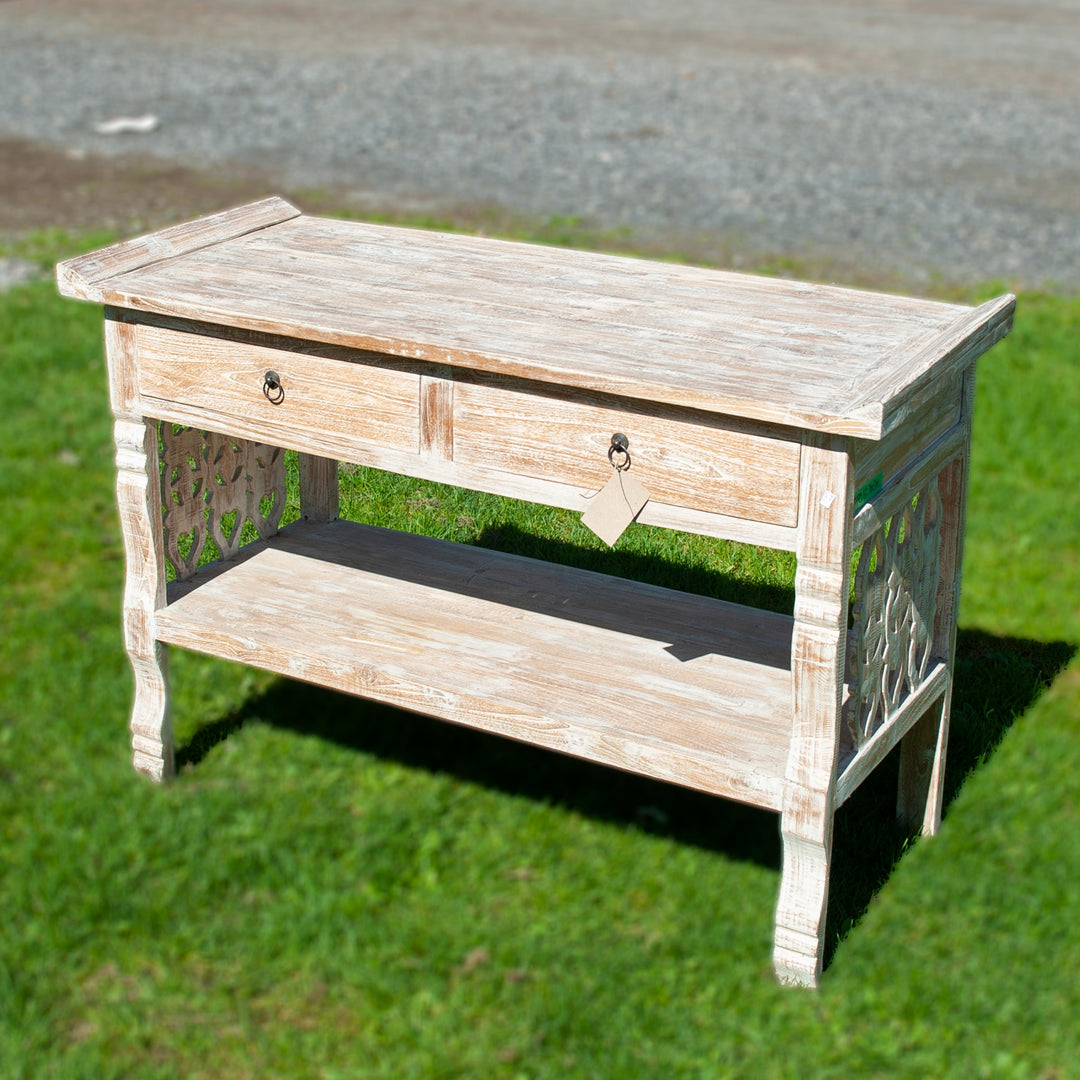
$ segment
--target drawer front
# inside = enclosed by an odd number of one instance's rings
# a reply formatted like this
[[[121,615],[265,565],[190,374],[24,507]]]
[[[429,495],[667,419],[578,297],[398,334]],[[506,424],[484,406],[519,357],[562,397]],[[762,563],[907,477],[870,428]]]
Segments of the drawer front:
[[[865,488],[872,490],[890,482],[936,439],[961,420],[963,373],[952,373],[934,381],[912,398],[907,407],[908,418],[878,442],[856,439],[854,453],[855,486],[857,490]]]
[[[310,344],[306,352],[185,332],[153,325],[139,325],[137,330],[138,388],[146,414],[253,438],[266,442],[348,458],[367,446],[417,453],[419,443],[419,375],[416,364],[348,349]],[[269,370],[277,373],[282,391],[264,394],[264,376]]]
[[[454,463],[526,475],[596,490],[612,475],[607,455],[613,433],[620,431],[628,436],[634,477],[647,488],[653,501],[779,525],[795,526],[798,513],[799,441],[726,426],[707,414],[674,409],[641,412],[613,404],[610,398],[560,390],[560,397],[548,397],[537,384],[523,384],[518,380],[472,373],[454,386]]]

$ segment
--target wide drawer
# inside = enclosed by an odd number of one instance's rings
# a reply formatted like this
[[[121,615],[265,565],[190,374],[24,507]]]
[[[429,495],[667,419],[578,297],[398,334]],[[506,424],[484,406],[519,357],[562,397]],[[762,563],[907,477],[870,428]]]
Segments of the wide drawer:
[[[419,371],[416,363],[340,347],[275,339],[274,345],[233,336],[190,333],[166,327],[140,324],[137,329],[138,389],[145,414],[339,458],[364,457],[365,447],[375,447],[416,453],[419,445]],[[265,375],[272,370],[280,381],[280,391],[264,392]]]
[[[597,490],[612,473],[607,454],[613,432],[628,435],[633,474],[657,502],[784,526],[797,524],[800,443],[776,428],[769,431],[700,412],[667,407],[638,408],[615,397],[548,387],[501,376],[469,372],[454,385],[454,463],[505,471]]]

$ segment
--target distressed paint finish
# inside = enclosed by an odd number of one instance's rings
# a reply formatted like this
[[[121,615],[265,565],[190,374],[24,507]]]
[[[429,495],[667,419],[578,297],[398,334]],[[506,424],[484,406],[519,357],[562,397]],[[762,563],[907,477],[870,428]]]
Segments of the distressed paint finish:
[[[271,197],[261,201],[210,215],[192,222],[184,222],[145,236],[124,241],[62,263],[57,267],[57,281],[62,295],[100,302],[104,299],[100,284],[112,277],[142,269],[208,248],[225,240],[232,239],[282,222],[300,215],[300,211],[279,197]]]
[[[933,634],[938,586],[941,503],[934,477],[875,533],[863,543],[855,573],[855,597],[848,641],[847,676],[852,691],[844,731],[856,750],[895,714],[902,702],[924,683],[935,654]]]
[[[807,429],[878,439],[909,419],[911,400],[940,374],[963,368],[1009,329],[1016,302],[1007,295],[977,308],[607,255],[289,214],[288,204],[259,204],[224,215],[212,226],[192,222],[190,240],[170,229],[167,246],[145,240],[136,248],[155,251],[146,261],[118,256],[111,274],[107,251],[61,264],[57,278],[64,293],[159,315],[193,319],[478,370]],[[159,249],[181,251],[175,258],[159,257]]]
[[[816,987],[822,968],[827,908],[847,621],[854,467],[844,439],[808,436],[802,459],[799,538],[792,659],[793,720],[781,818],[783,868],[776,918],[774,964],[781,981]]]
[[[667,407],[629,408],[623,399],[563,390],[556,395],[546,386],[517,379],[473,375],[456,385],[454,402],[455,460],[461,464],[571,482],[588,491],[602,485],[611,469],[607,456],[613,432],[627,434],[634,477],[661,503],[794,528],[797,521],[800,444],[793,431],[760,425],[721,423],[716,416]]]
[[[322,523],[338,520],[339,509],[338,461],[302,453],[298,459],[301,511],[304,521]]]
[[[958,612],[959,608],[968,476],[970,460],[970,436],[975,387],[975,369],[972,363],[964,373],[963,418],[964,438],[959,452],[938,475],[937,484],[942,506],[938,586],[933,634],[937,652],[947,665],[949,676],[939,707],[928,712],[902,741],[897,806],[898,817],[918,826],[924,835],[935,835],[940,827],[944,788],[944,777],[953,682]]]
[[[134,700],[130,723],[135,768],[158,780],[171,776],[174,771],[173,741],[170,712],[167,655],[157,636],[156,614],[165,602],[165,576],[160,505],[157,478],[157,421],[117,420],[115,424],[118,508],[126,555],[126,567],[123,606],[124,641],[135,680]]]
[[[280,445],[292,445],[314,438],[329,446],[346,432],[357,442],[416,454],[419,442],[418,391],[420,376],[417,366],[391,358],[329,350],[306,352],[173,330],[165,327],[139,326],[137,333],[139,362],[138,388],[145,410],[180,423],[222,431],[259,431],[258,441],[274,440]],[[282,399],[273,401],[263,392],[264,378],[272,370],[280,380]]]
[[[821,976],[835,810],[899,742],[901,765],[897,812],[929,833],[938,828],[952,683],[975,358],[1009,329],[1015,300],[1007,295],[975,308],[578,252],[306,217],[276,198],[175,227],[61,264],[56,275],[62,294],[106,303],[106,342],[117,449],[118,499],[127,555],[123,629],[135,677],[132,735],[136,767],[159,780],[173,771],[165,643],[191,648],[780,812],[783,855],[773,951],[781,980],[814,987]],[[629,433],[634,466],[653,494],[638,520],[797,553],[793,618],[607,576],[338,520],[338,459],[577,510],[610,472],[605,451],[614,429]],[[901,519],[933,536],[936,558],[902,568],[896,595],[916,584],[930,639],[881,710],[849,657],[848,604],[852,545],[890,546],[878,535]],[[218,462],[210,515],[255,513],[263,538],[237,552],[239,525],[220,544],[230,559],[199,568],[173,553],[182,580],[165,589],[167,535],[203,529],[208,508],[177,461]],[[299,451],[301,520],[278,534],[275,516],[283,502],[281,448]],[[844,710],[864,724],[849,746],[841,743]],[[284,397],[261,392],[267,369],[278,373]],[[173,467],[158,461],[159,421]],[[855,641],[873,612],[861,599]]]
[[[166,556],[181,581],[193,575],[208,540],[213,540],[222,559],[233,559],[240,550],[243,526],[249,521],[263,539],[276,532],[283,512],[286,498],[283,449],[276,446],[223,436],[193,428],[173,429],[173,424],[162,424],[161,504]],[[181,553],[180,540],[187,535],[191,538],[186,553]]]
[[[174,753],[170,706],[167,651],[157,638],[156,613],[165,605],[166,583],[159,480],[157,421],[144,419],[138,412],[135,328],[117,319],[118,311],[106,310],[105,339],[111,403],[115,418],[114,433],[117,473],[117,502],[126,558],[122,613],[125,646],[134,677],[134,691],[130,725],[134,767],[159,781],[174,774]]]
[[[174,601],[158,615],[158,633],[166,641],[419,712],[772,809],[779,809],[789,734],[791,618],[785,616],[595,573],[340,520],[323,526],[293,525],[264,545],[250,544],[234,568],[223,574],[213,565],[172,591]]]

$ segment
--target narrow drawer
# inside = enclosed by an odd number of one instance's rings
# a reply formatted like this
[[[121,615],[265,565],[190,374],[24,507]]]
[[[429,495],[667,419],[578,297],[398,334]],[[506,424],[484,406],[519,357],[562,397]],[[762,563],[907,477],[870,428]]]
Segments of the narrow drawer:
[[[628,436],[633,474],[658,502],[784,526],[797,524],[800,443],[794,439],[756,432],[749,425],[725,425],[723,418],[666,407],[643,411],[621,406],[611,397],[559,390],[559,397],[549,396],[542,384],[471,372],[454,385],[454,463],[503,471],[595,489],[603,485],[612,472],[607,456],[612,434],[619,430]]]
[[[856,490],[869,494],[887,484],[906,468],[935,440],[961,420],[963,373],[951,373],[934,381],[913,397],[907,407],[908,418],[879,441],[855,440],[853,453]]]
[[[367,446],[417,453],[419,444],[419,374],[416,364],[360,351],[308,343],[296,349],[188,332],[142,323],[137,329],[138,389],[146,414],[342,458]],[[280,391],[264,392],[264,376],[272,370],[280,381]]]

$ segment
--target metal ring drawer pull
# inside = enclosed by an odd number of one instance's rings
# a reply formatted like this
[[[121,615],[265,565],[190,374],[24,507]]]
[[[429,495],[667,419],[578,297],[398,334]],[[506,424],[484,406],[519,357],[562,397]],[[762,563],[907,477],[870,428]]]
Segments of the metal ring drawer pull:
[[[278,374],[274,370],[269,370],[264,373],[263,392],[269,402],[275,405],[281,404],[284,400],[285,396],[285,392]]]
[[[612,434],[608,453],[608,457],[613,467],[620,471],[624,471],[630,467],[631,459],[628,449],[629,441],[626,435],[620,432]],[[621,459],[616,460],[615,454],[621,454]]]

